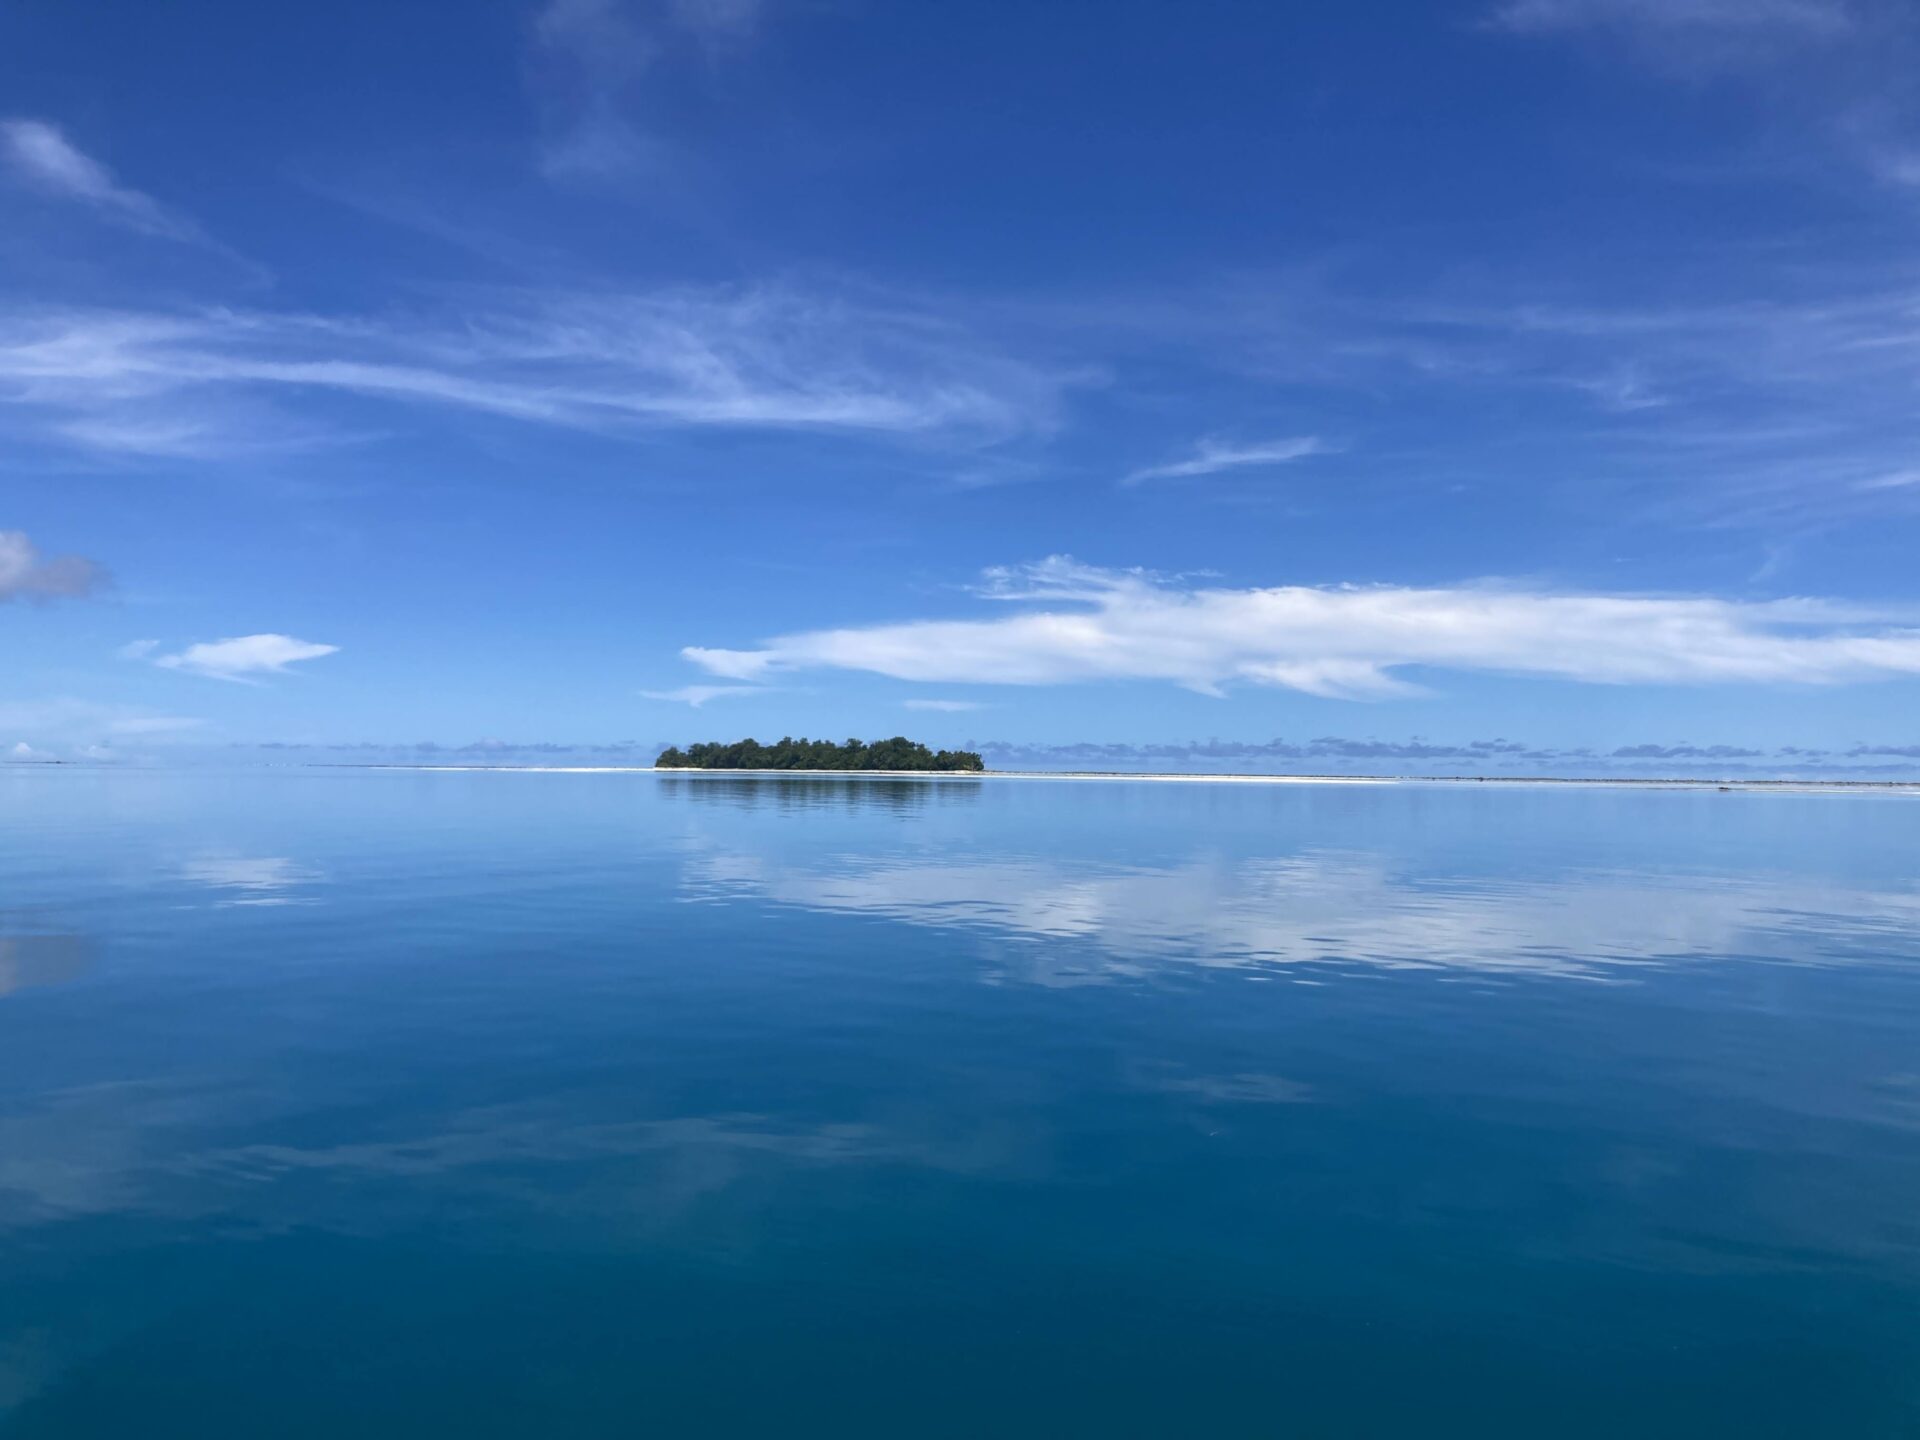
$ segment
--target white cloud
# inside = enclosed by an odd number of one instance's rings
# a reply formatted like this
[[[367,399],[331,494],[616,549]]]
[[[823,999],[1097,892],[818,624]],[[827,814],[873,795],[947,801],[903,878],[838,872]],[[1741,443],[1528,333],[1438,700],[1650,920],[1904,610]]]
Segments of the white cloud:
[[[773,650],[745,651],[688,646],[682,648],[681,655],[711,673],[728,679],[755,680],[782,663],[780,658]],[[682,692],[642,692],[659,699],[683,698]]]
[[[1876,611],[1813,600],[1742,602],[1708,598],[1565,593],[1489,587],[1420,588],[1397,586],[1198,588],[1137,573],[1100,570],[1057,557],[1033,567],[991,575],[1003,600],[1023,606],[1016,614],[985,620],[929,620],[793,634],[749,651],[686,647],[684,657],[727,679],[755,680],[786,670],[835,667],[925,683],[1041,685],[1114,680],[1155,680],[1214,695],[1237,683],[1279,687],[1330,698],[1371,699],[1418,692],[1398,671],[1410,665],[1618,684],[1835,683],[1920,674],[1920,613]]]
[[[1234,444],[1211,438],[1200,440],[1190,458],[1135,470],[1123,477],[1122,484],[1133,485],[1156,479],[1206,476],[1228,470],[1279,465],[1326,452],[1328,448],[1317,437],[1305,436],[1248,444]]]
[[[198,241],[203,238],[197,227],[144,193],[121,186],[107,168],[75,147],[57,126],[40,119],[16,118],[0,121],[0,156],[15,174],[45,192],[92,207],[107,218],[142,233],[178,240]]]
[[[674,690],[662,691],[641,691],[643,697],[651,700],[674,703],[682,703],[698,709],[710,700],[760,692],[765,687],[734,685],[687,685]]]
[[[37,749],[23,741],[15,744],[8,752],[8,759],[14,762],[44,763],[53,761],[56,757],[52,753]]]
[[[668,426],[849,431],[901,435],[951,431],[991,439],[1046,426],[1064,380],[990,351],[958,327],[907,306],[781,289],[721,289],[610,294],[497,294],[476,307],[426,318],[343,318],[227,311],[176,313],[65,310],[0,318],[0,402],[61,443],[124,453],[198,457],[258,452],[275,436],[291,444],[313,444],[315,427],[263,407],[263,398],[345,394],[405,405],[459,408],[531,423],[600,430]]]
[[[44,557],[25,532],[0,530],[0,604],[18,598],[41,600],[82,597],[96,592],[107,584],[106,572],[94,562],[76,555]]]
[[[905,708],[910,710],[943,713],[960,713],[976,711],[985,708],[980,702],[966,700],[944,699],[909,699],[903,702]]]
[[[285,635],[265,633],[192,644],[182,651],[155,657],[152,663],[163,668],[176,669],[217,679],[243,681],[255,675],[284,673],[290,664],[336,653],[340,647],[303,641]]]

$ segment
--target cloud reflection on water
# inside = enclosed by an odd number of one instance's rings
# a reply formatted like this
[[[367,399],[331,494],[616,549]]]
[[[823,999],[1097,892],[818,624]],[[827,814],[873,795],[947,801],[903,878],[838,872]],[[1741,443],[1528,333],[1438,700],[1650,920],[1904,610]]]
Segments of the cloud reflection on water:
[[[1162,963],[1231,967],[1342,963],[1392,968],[1438,968],[1602,978],[1633,964],[1736,954],[1814,964],[1881,935],[1920,930],[1920,892],[1825,888],[1805,878],[1580,871],[1523,879],[1400,875],[1379,855],[1319,852],[1274,859],[1200,859],[1160,868],[1077,866],[1042,856],[937,861],[852,853],[809,862],[739,851],[696,852],[683,871],[682,898],[705,904],[754,899],[813,911],[877,916],[911,925],[977,931],[1047,947],[1022,978],[1047,983],[1079,983],[1146,974]]]
[[[0,1232],[95,1215],[135,1214],[172,1222],[225,1213],[267,1231],[303,1226],[352,1231],[359,1225],[390,1226],[508,1205],[529,1204],[623,1225],[674,1221],[692,1203],[760,1174],[789,1167],[907,1165],[960,1174],[1001,1168],[1018,1145],[990,1128],[962,1133],[920,1133],[862,1119],[798,1121],[790,1117],[745,1112],[639,1116],[552,1098],[421,1113],[400,1129],[304,1143],[281,1139],[217,1140],[236,1131],[272,1134],[289,1121],[284,1100],[255,1089],[184,1077],[87,1085],[46,1093],[0,1117]],[[564,1186],[550,1180],[559,1171],[576,1177]],[[437,1188],[457,1178],[457,1197]],[[338,1187],[345,1180],[358,1188],[344,1197]]]
[[[220,906],[278,906],[313,902],[298,891],[323,877],[285,857],[248,857],[212,854],[200,856],[182,863],[180,871],[183,880],[221,892]]]

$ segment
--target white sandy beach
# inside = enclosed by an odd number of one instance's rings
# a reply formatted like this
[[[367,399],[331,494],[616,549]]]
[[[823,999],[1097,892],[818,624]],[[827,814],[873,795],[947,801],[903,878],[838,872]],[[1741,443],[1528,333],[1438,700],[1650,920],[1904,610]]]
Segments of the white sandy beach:
[[[700,780],[731,777],[798,779],[861,778],[925,782],[1044,781],[1274,785],[1404,786],[1409,785],[1535,787],[1541,786],[1681,789],[1718,791],[1920,795],[1920,782],[1795,779],[1471,776],[1390,776],[1068,771],[1021,771],[935,772],[851,770],[845,771],[734,769],[702,769],[690,767],[388,764],[339,767],[414,772],[483,772],[561,774],[654,774]]]

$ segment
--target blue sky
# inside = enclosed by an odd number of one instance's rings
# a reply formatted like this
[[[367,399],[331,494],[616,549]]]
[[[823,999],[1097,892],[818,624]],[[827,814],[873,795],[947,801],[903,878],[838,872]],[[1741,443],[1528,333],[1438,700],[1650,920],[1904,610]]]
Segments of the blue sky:
[[[106,759],[441,754],[613,757],[671,739],[896,733],[991,744],[1005,760],[1245,768],[1896,773],[1920,768],[1920,261],[1920,13],[1874,0],[1480,0],[1457,4],[870,4],[857,0],[586,0],[310,7],[194,2],[96,12],[25,0],[0,17],[0,754]]]

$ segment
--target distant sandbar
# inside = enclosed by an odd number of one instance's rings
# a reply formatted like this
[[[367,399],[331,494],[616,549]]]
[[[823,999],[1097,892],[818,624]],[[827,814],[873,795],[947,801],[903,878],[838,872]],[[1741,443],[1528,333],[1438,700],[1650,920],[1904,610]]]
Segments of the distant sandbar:
[[[1018,771],[992,770],[971,772],[702,769],[685,767],[446,764],[356,764],[336,762],[326,767],[376,770],[572,774],[654,774],[700,780],[729,777],[819,780],[842,778],[901,780],[932,783],[965,783],[985,780],[1084,781],[1279,785],[1425,785],[1580,786],[1825,793],[1862,792],[1920,794],[1920,781],[1657,777],[1399,776],[1093,771]]]

